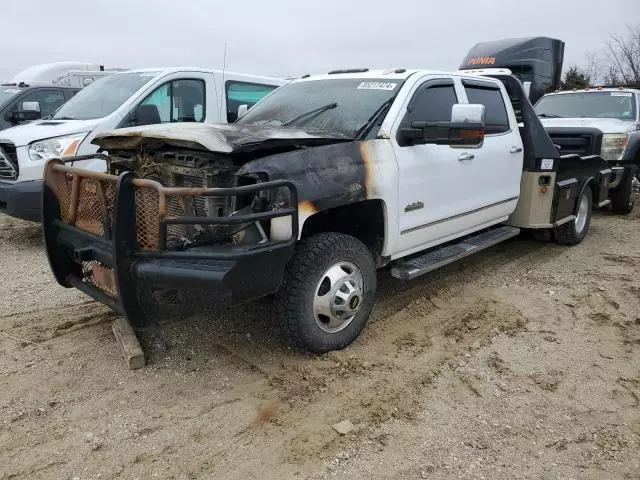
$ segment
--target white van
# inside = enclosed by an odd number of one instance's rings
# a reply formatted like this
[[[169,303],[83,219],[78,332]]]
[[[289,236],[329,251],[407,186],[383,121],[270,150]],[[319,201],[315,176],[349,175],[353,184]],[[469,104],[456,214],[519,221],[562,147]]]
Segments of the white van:
[[[15,127],[0,132],[0,211],[14,217],[40,222],[43,165],[49,158],[91,154],[96,152],[98,147],[90,143],[96,134],[113,129],[143,125],[179,122],[230,123],[236,120],[239,111],[249,108],[277,87],[287,82],[283,79],[197,68],[133,69],[101,78],[80,91],[49,119]],[[76,163],[83,168],[100,171],[106,168],[103,160],[94,160]]]
[[[73,61],[65,61],[34,65],[21,71],[12,78],[8,83],[17,85],[21,83],[34,84],[41,83],[51,85],[77,88],[79,89],[87,86],[92,83],[97,79],[118,72],[125,71],[125,69],[119,68],[105,68],[105,65]]]

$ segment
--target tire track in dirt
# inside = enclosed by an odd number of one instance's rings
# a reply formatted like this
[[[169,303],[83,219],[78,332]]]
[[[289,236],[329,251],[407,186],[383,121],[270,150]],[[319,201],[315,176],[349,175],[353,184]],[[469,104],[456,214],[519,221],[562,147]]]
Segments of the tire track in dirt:
[[[56,315],[52,315],[50,309],[40,309],[32,310],[24,314],[12,314],[0,318],[0,324],[5,325],[10,324],[9,328],[4,328],[0,333],[5,333],[9,336],[22,340],[27,344],[40,344],[61,336],[70,334],[79,330],[112,321],[117,315],[98,302],[91,301],[82,304],[65,307],[56,310]]]
[[[273,428],[286,438],[284,461],[298,463],[320,458],[326,459],[353,441],[337,437],[330,427],[345,415],[358,426],[357,439],[378,442],[380,425],[391,420],[414,421],[420,411],[423,398],[441,371],[458,368],[458,358],[487,344],[493,336],[504,334],[513,335],[524,327],[526,320],[518,311],[496,299],[475,293],[467,296],[464,304],[452,301],[421,317],[412,317],[411,309],[397,311],[390,319],[396,326],[392,335],[378,322],[373,326],[365,341],[346,351],[334,352],[318,357],[313,361],[304,360],[282,363],[268,373],[269,384],[276,389],[278,410],[265,427],[269,433]],[[304,432],[290,435],[294,425]],[[253,358],[252,363],[261,361]]]
[[[101,315],[109,311],[92,302],[1,317],[0,330],[46,342],[47,351],[23,347],[0,338],[8,368],[1,379],[13,394],[2,398],[0,414],[17,416],[1,436],[6,464],[0,471],[39,478],[88,475],[144,477],[159,469],[161,479],[188,473],[194,477],[239,478],[291,478],[295,472],[323,471],[323,463],[336,460],[355,469],[341,478],[420,477],[425,472],[438,478],[479,477],[451,460],[450,453],[482,467],[495,478],[542,477],[542,467],[555,461],[566,478],[593,478],[605,470],[615,478],[623,464],[630,465],[638,434],[615,417],[637,409],[638,377],[626,367],[637,360],[639,328],[630,310],[640,304],[637,266],[624,256],[638,248],[619,244],[608,250],[612,238],[631,238],[631,225],[614,218],[597,218],[593,232],[582,245],[570,249],[519,238],[411,282],[403,283],[381,271],[376,321],[369,324],[360,339],[347,349],[316,357],[292,350],[281,342],[268,302],[260,302],[142,332],[150,363],[142,372],[125,371]],[[571,356],[574,341],[583,340],[584,350],[595,349],[597,367]],[[337,435],[330,425],[348,417],[357,428],[345,438]],[[431,420],[455,426],[443,441],[431,427]],[[46,357],[39,369],[23,366],[44,351]],[[422,432],[429,432],[429,446],[412,445]],[[51,398],[61,403],[40,412],[40,402]],[[64,466],[53,463],[60,448],[68,458]],[[606,232],[622,223],[628,228],[609,238]],[[539,442],[540,459],[534,455],[531,438]],[[23,467],[11,470],[8,465],[15,458]],[[88,430],[99,438],[85,441]],[[598,256],[615,255],[600,264]],[[448,402],[458,402],[454,409],[447,409]],[[529,413],[534,420],[519,421]],[[620,284],[620,275],[632,278]]]

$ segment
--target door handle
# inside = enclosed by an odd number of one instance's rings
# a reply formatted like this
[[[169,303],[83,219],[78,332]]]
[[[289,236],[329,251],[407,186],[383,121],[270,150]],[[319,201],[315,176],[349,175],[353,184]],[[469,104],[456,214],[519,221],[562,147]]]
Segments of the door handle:
[[[463,153],[459,155],[458,160],[461,161],[465,161],[474,159],[474,155],[469,153]]]
[[[512,153],[513,154],[522,152],[522,147],[514,146],[510,148],[510,153]]]

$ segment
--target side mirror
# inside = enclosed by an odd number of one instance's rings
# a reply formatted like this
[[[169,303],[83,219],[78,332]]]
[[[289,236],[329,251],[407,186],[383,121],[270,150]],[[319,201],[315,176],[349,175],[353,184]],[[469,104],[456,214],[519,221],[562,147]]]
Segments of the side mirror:
[[[19,110],[15,111],[13,115],[13,120],[17,122],[28,121],[32,121],[37,120],[41,118],[40,106],[38,102],[22,102]]]
[[[247,104],[243,104],[238,107],[238,119],[242,117],[248,110],[249,109]]]
[[[483,143],[485,132],[485,106],[478,104],[456,104],[452,106],[451,122],[428,122],[414,121],[409,128],[402,129],[401,133],[408,144],[434,144],[467,147],[479,146]]]

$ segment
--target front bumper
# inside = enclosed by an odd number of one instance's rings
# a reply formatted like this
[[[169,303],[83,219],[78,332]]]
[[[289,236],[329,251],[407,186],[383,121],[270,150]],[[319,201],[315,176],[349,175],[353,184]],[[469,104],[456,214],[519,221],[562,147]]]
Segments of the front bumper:
[[[66,287],[75,287],[118,312],[125,314],[134,325],[142,326],[151,318],[185,316],[203,308],[240,303],[273,293],[280,285],[286,264],[293,253],[298,233],[297,208],[287,207],[256,213],[218,217],[175,216],[166,211],[168,197],[235,196],[282,188],[287,189],[292,205],[298,205],[295,185],[286,181],[274,181],[233,188],[166,188],[156,182],[134,178],[130,171],[117,176],[66,167],[59,159],[48,162],[45,172],[43,195],[43,226],[46,249],[51,268],[58,283]],[[283,241],[270,240],[248,245],[204,245],[176,251],[166,247],[167,230],[182,225],[232,225],[260,222],[283,217],[291,218],[291,237]]]
[[[37,222],[41,222],[42,188],[42,181],[36,180],[37,181],[11,182],[0,181],[0,212],[16,218]]]

